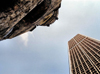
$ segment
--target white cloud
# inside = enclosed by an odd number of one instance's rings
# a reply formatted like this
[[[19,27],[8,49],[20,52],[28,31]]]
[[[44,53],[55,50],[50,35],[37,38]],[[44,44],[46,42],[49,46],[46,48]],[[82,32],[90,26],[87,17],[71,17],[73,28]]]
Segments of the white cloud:
[[[21,39],[23,42],[26,47],[27,45],[27,44],[29,40],[29,38],[30,34],[33,38],[34,37],[33,32],[27,32],[25,33],[21,35],[20,34]]]
[[[27,46],[28,38],[29,34],[27,33],[25,33],[20,36],[25,45],[26,46]]]

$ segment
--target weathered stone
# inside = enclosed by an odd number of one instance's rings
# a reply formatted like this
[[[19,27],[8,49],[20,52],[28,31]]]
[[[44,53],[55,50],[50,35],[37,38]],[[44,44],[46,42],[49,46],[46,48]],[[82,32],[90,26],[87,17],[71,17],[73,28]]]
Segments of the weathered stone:
[[[11,16],[11,19],[15,18],[16,14],[14,12]]]
[[[15,3],[14,0],[10,0],[12,4],[10,7],[8,3],[8,9],[7,7],[3,7],[6,9],[1,9],[0,14],[0,40],[2,40],[12,38],[28,31],[31,31],[35,29],[37,25],[38,26],[48,26],[54,22],[54,21],[58,19],[58,9],[59,9],[61,4],[61,0],[15,0]]]

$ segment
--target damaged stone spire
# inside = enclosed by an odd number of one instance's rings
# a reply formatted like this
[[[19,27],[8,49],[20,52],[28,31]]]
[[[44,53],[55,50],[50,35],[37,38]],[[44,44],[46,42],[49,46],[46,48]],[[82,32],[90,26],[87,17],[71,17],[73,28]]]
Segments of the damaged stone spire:
[[[28,31],[33,31],[36,27],[37,26],[48,26],[54,22],[54,21],[58,19],[58,9],[60,8],[61,4],[61,0],[3,0],[3,1],[1,0],[0,3],[0,40],[9,39],[15,37]],[[5,3],[6,2],[9,4],[5,5]]]

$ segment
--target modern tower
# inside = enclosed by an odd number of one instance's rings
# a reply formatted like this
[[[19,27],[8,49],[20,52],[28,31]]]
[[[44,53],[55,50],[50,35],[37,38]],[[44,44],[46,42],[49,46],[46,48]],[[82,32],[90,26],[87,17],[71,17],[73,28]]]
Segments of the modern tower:
[[[69,56],[70,70],[70,74],[100,74],[100,41],[86,36],[79,34],[78,34],[68,42],[69,50]]]

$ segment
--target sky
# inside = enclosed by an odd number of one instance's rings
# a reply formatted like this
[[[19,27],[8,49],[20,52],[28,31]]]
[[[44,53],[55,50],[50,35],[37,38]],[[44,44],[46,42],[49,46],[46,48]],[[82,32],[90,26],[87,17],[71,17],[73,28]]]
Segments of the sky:
[[[59,14],[59,20],[58,20],[49,27],[39,26],[32,32],[28,32],[24,34],[19,36],[12,39],[8,39],[0,42],[0,74],[69,74],[69,69],[68,50],[68,41],[75,36],[75,35],[80,34],[90,37],[100,40],[100,33],[99,35],[100,29],[100,1],[98,0],[62,0],[61,9],[60,7]]]

